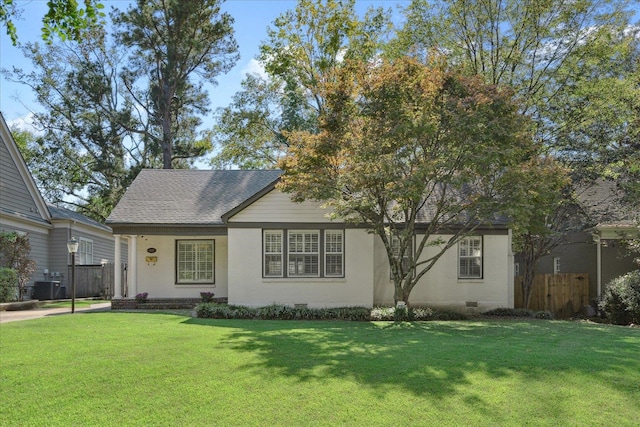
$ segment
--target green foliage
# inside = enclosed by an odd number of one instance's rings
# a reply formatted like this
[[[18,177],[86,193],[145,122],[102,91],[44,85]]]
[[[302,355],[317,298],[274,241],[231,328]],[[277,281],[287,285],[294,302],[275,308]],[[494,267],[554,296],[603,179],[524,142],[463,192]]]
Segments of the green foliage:
[[[620,175],[623,183],[634,183],[633,175],[627,175],[629,154],[637,165],[637,107],[639,88],[638,83],[638,27],[631,23],[638,5],[635,0],[582,0],[575,2],[556,2],[544,0],[490,0],[481,2],[470,0],[414,0],[404,11],[406,19],[403,26],[386,48],[389,56],[411,55],[425,62],[435,51],[446,52],[451,61],[462,65],[469,74],[480,75],[489,83],[510,85],[522,101],[521,112],[533,118],[535,125],[535,135],[554,155],[571,167],[574,181],[586,181],[608,174]]]
[[[216,129],[216,142],[220,149],[218,153],[212,160],[212,164],[217,167],[274,168],[288,149],[288,143],[285,133],[298,130],[317,131],[318,115],[323,110],[324,100],[318,88],[324,82],[331,80],[335,69],[340,67],[344,58],[373,59],[390,27],[388,16],[389,12],[379,8],[371,8],[362,18],[355,13],[355,0],[300,0],[295,7],[278,17],[267,31],[267,38],[260,46],[259,63],[263,65],[267,76],[249,75],[242,81],[242,90],[235,95],[231,105],[219,111]]]
[[[136,84],[147,85],[148,102],[141,106],[149,117],[151,126],[146,136],[153,139],[161,148],[163,168],[170,169],[180,162],[201,156],[211,149],[211,143],[205,138],[198,138],[194,132],[201,123],[200,115],[208,113],[208,95],[203,88],[204,81],[215,85],[218,76],[229,71],[239,58],[238,47],[233,35],[233,19],[227,12],[221,12],[219,0],[168,1],[152,0],[138,0],[125,11],[114,11],[112,18],[117,29],[116,38],[119,43],[131,49],[123,77],[126,86],[132,86]]]
[[[481,224],[492,224],[500,221],[499,214],[507,214],[528,205],[525,192],[510,178],[539,153],[531,138],[528,119],[518,112],[519,105],[509,89],[485,84],[478,77],[467,77],[457,68],[447,66],[443,57],[433,58],[428,66],[404,57],[391,61],[381,60],[376,63],[347,61],[322,88],[324,104],[319,133],[301,131],[288,134],[289,150],[281,165],[284,173],[278,187],[297,201],[311,199],[324,201],[333,209],[337,217],[365,224],[382,239],[385,246],[395,288],[394,300],[407,302],[413,288],[446,251]],[[431,240],[442,229],[455,230],[446,241],[435,245]],[[426,247],[438,248],[428,259],[420,259]],[[390,235],[398,239],[398,246],[392,246]],[[415,234],[422,235],[413,248]],[[423,227],[417,233],[417,222]]]
[[[83,214],[100,221],[104,221],[140,169],[154,167],[157,163],[158,155],[152,142],[139,135],[147,125],[135,111],[135,96],[122,85],[118,77],[124,54],[116,45],[110,45],[104,31],[96,30],[87,34],[80,43],[56,44],[44,47],[37,44],[25,44],[23,54],[33,62],[33,71],[28,73],[16,68],[4,75],[33,89],[42,108],[33,113],[34,125],[44,130],[39,136],[16,134],[23,155],[45,199],[55,204],[68,205]]]
[[[16,296],[18,287],[18,274],[16,270],[11,268],[0,267],[0,302],[8,302],[14,300]]]
[[[636,270],[613,280],[607,285],[601,301],[599,307],[611,322],[619,325],[640,324],[640,270]]]
[[[489,310],[481,314],[488,316],[509,317],[514,317],[531,318],[551,320],[553,319],[553,314],[548,311],[536,311],[527,309],[517,308],[498,308]]]
[[[19,287],[19,298],[22,299],[23,294],[26,290],[27,284],[36,267],[35,261],[29,257],[31,248],[29,241],[28,235],[19,234],[15,232],[0,232],[0,268],[7,268],[15,270],[17,277],[17,283]]]
[[[95,0],[84,0],[84,9],[80,8],[77,0],[50,0],[46,3],[49,9],[43,18],[42,39],[48,43],[52,43],[54,34],[58,36],[62,41],[69,40],[79,41],[84,37],[87,31],[96,26],[105,24],[103,19],[105,15],[102,11],[104,5]],[[13,0],[1,0],[0,5],[0,23],[6,24],[6,33],[10,38],[14,46],[18,44],[17,29],[13,21],[14,17],[20,16],[20,9]]]
[[[294,307],[277,304],[256,308],[215,303],[202,303],[195,308],[198,318],[250,319],[275,320],[339,320],[362,321],[369,321],[371,316],[371,310],[363,307],[323,308]]]

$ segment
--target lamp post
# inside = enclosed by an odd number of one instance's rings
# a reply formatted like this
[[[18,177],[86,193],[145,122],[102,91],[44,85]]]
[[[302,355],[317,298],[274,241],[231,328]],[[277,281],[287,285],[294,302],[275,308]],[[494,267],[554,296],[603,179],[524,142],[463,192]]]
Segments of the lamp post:
[[[67,242],[67,247],[69,252],[72,256],[72,276],[71,280],[72,292],[72,304],[71,313],[75,313],[75,305],[76,283],[76,277],[75,256],[78,250],[79,243],[75,237],[73,237]]]

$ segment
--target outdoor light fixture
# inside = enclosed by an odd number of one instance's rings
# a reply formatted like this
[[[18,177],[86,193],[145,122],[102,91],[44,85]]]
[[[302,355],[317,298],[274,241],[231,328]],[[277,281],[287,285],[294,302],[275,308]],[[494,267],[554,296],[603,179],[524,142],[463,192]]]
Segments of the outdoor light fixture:
[[[78,250],[79,244],[76,238],[72,237],[67,243],[67,247],[69,252],[72,256],[72,277],[71,281],[72,291],[72,304],[71,313],[75,313],[75,305],[76,283],[76,277],[75,256]]]

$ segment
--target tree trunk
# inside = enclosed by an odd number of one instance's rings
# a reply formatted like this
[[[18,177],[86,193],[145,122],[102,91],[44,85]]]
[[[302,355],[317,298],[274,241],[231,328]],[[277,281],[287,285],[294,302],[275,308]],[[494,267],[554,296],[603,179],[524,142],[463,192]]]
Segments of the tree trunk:
[[[523,261],[523,269],[522,292],[522,308],[529,309],[531,295],[532,293],[533,283],[535,276],[535,272],[536,260],[532,259],[535,257],[526,254]]]

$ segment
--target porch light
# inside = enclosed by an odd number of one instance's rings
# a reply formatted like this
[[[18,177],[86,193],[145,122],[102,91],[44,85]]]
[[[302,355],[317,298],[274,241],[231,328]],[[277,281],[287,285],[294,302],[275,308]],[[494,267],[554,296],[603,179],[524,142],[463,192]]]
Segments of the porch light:
[[[76,238],[72,237],[68,242],[67,245],[69,253],[71,253],[72,257],[72,277],[71,281],[72,291],[72,302],[71,313],[75,313],[75,304],[76,282],[76,275],[75,256],[78,250],[79,244]]]

